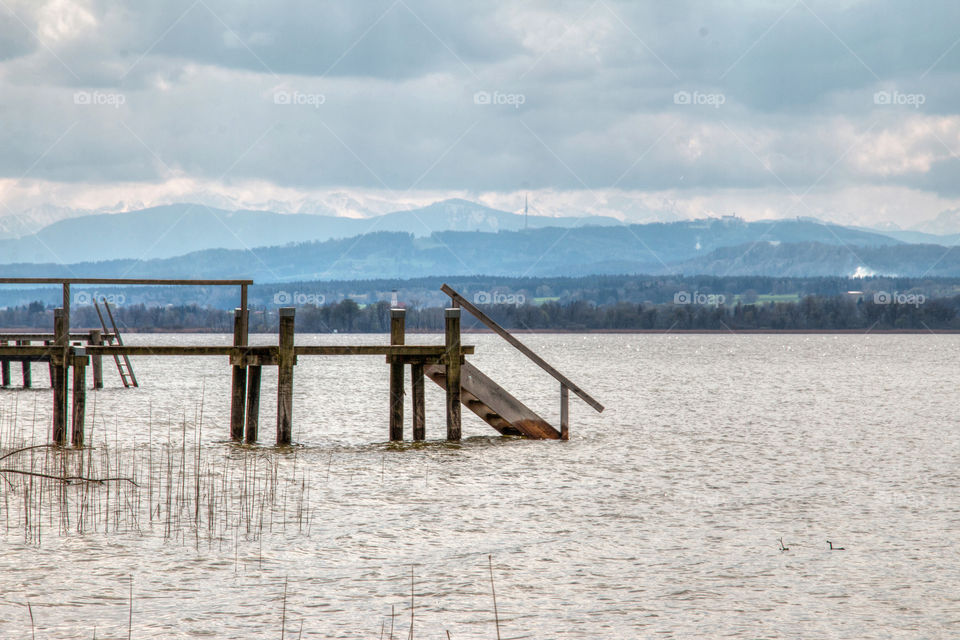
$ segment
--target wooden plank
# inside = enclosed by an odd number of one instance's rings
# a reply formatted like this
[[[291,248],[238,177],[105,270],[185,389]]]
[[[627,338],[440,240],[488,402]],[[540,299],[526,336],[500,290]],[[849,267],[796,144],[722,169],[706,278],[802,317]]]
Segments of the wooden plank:
[[[421,441],[425,440],[425,407],[424,384],[424,362],[412,362],[411,367],[412,414],[412,423],[413,437],[414,441]]]
[[[78,278],[34,277],[1,277],[0,284],[96,284],[182,286],[229,286],[252,285],[254,280],[246,279],[160,279],[138,278]]]
[[[400,362],[393,361],[389,366],[390,370],[389,379],[389,441],[403,441],[404,419],[404,365]],[[391,346],[403,346],[405,339],[405,309],[390,309],[391,323],[390,340]]]
[[[84,349],[76,349],[73,359],[73,396],[71,430],[71,443],[76,447],[82,447],[84,442],[85,403],[86,399],[86,368],[89,363],[89,357],[85,355]]]
[[[461,368],[462,404],[472,411],[490,425],[505,435],[522,435],[537,439],[558,439],[562,435],[545,420],[529,408],[472,364],[464,363]],[[425,367],[425,374],[441,386],[445,386],[444,367],[435,365]]]
[[[261,378],[262,367],[259,365],[252,365],[248,367],[246,419],[245,442],[249,444],[256,443],[258,436]]]
[[[23,388],[30,388],[32,384],[32,373],[30,361],[22,361],[22,380]],[[18,350],[25,347],[19,345],[29,345],[29,341],[25,340],[18,340]]]
[[[0,358],[0,386],[5,387],[9,387],[11,383],[11,373],[10,360],[5,358]],[[8,346],[7,340],[0,340],[0,347]]]
[[[561,401],[560,412],[561,417],[560,419],[561,429],[560,431],[562,440],[569,440],[569,391],[567,387],[561,384],[561,390],[560,397]]]
[[[244,439],[244,430],[247,372],[243,366],[233,365],[232,369],[231,396],[230,435],[232,440],[239,442]],[[243,310],[239,308],[235,310],[234,325],[234,346],[241,346],[246,341],[243,333],[244,327]]]
[[[51,380],[51,385],[53,389],[53,416],[52,439],[54,444],[62,446],[66,444],[67,404],[67,364],[64,357],[68,339],[65,330],[66,326],[65,313],[62,307],[54,310],[54,322],[56,347],[61,350],[59,356],[55,355],[50,364]]]
[[[5,340],[9,342],[24,340],[39,341],[50,340],[54,338],[54,333],[18,333],[0,332],[0,340]],[[70,333],[70,340],[83,340],[89,337],[89,330],[82,332],[74,332]],[[112,338],[112,334],[103,334],[103,338]]]
[[[103,389],[103,362],[102,355],[98,354],[91,356],[93,383],[93,389]],[[103,346],[103,341],[102,330],[97,329],[93,329],[89,331],[88,342],[88,346]]]
[[[297,346],[294,351],[298,355],[354,355],[359,356],[363,355],[410,356],[431,356],[442,357],[446,352],[446,347],[442,345],[402,345],[398,346],[376,345],[360,345],[350,346],[344,345],[338,346],[327,345],[323,346]],[[461,346],[461,353],[469,355],[475,353],[475,346]]]
[[[289,445],[292,441],[293,380],[293,372],[295,357],[294,346],[295,310],[292,306],[279,309],[279,350],[278,383],[277,438],[277,446]]]
[[[597,411],[602,412],[605,407],[549,364],[528,347],[449,286],[445,283],[441,288],[443,292],[459,303],[461,307],[465,309],[520,351],[544,370],[575,393]]]
[[[459,441],[461,437],[461,344],[460,323],[460,308],[447,308],[445,312],[445,343],[447,351],[445,364],[447,433],[447,441]]]

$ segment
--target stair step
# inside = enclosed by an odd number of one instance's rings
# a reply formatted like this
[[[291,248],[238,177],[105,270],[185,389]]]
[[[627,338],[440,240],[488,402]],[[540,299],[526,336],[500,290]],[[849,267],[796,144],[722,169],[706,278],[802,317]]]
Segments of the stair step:
[[[461,366],[461,403],[494,428],[504,435],[521,435],[538,439],[559,439],[561,433],[472,364],[465,362]],[[429,365],[424,368],[425,375],[445,389],[446,378],[444,365]]]

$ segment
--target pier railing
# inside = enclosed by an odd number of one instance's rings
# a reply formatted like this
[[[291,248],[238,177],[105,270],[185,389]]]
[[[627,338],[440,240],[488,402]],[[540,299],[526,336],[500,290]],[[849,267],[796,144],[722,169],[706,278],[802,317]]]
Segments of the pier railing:
[[[463,308],[557,380],[560,384],[561,437],[565,440],[569,438],[569,391],[572,391],[598,412],[604,411],[604,406],[586,392],[580,387],[548,363],[544,359],[447,284],[443,284],[441,290],[451,298],[453,306]]]

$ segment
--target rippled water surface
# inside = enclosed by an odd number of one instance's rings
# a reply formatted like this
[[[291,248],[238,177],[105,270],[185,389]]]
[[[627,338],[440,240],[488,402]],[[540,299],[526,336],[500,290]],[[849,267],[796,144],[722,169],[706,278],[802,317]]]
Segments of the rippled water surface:
[[[273,448],[276,371],[264,370],[260,447],[239,447],[226,442],[230,370],[222,358],[138,358],[133,361],[142,388],[123,390],[111,362],[105,362],[107,388],[88,396],[89,438],[114,468],[171,481],[168,487],[68,486],[68,517],[42,503],[26,531],[23,480],[5,483],[0,522],[0,638],[30,637],[29,601],[38,638],[126,638],[132,577],[134,638],[279,638],[284,617],[287,638],[378,638],[394,610],[394,637],[408,637],[412,569],[415,638],[496,638],[488,559],[491,555],[502,638],[960,638],[960,446],[957,438],[960,336],[690,335],[528,335],[524,340],[607,406],[601,415],[571,395],[571,441],[549,443],[502,437],[466,411],[462,444],[444,443],[443,390],[427,382],[427,445],[389,446],[387,438],[387,368],[382,357],[302,357],[295,371],[294,435],[299,447],[281,452]],[[494,335],[465,335],[464,343],[478,345],[472,361],[553,423],[558,420],[558,384]],[[50,389],[0,391],[4,447],[46,441]],[[129,336],[128,342],[226,343],[229,336]],[[302,336],[297,344],[383,343],[385,336]],[[81,528],[75,511],[83,498],[98,505]],[[172,524],[169,510],[178,500],[187,507]],[[409,337],[408,343],[442,341],[429,335]],[[35,364],[34,382],[46,382],[46,371]],[[827,551],[828,538],[846,551]]]

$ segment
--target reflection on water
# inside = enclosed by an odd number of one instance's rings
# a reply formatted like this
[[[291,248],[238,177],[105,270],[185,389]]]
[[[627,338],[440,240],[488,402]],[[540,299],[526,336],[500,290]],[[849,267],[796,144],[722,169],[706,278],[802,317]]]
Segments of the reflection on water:
[[[378,637],[394,608],[395,637],[409,633],[412,566],[416,637],[495,638],[487,555],[492,555],[501,630],[504,638],[773,637],[954,637],[960,634],[960,603],[957,596],[958,444],[953,396],[960,380],[952,355],[960,344],[957,336],[811,336],[531,335],[524,339],[608,407],[600,415],[572,396],[572,439],[565,443],[503,438],[466,411],[462,443],[446,444],[442,389],[427,387],[427,444],[390,446],[387,437],[387,365],[378,357],[301,358],[295,373],[294,434],[299,447],[274,451],[275,371],[264,370],[260,447],[239,447],[226,442],[230,370],[220,358],[138,358],[133,363],[142,388],[123,390],[114,369],[105,368],[107,389],[89,394],[87,472],[131,474],[142,486],[79,485],[62,492],[38,479],[10,478],[0,504],[0,637],[22,637],[30,631],[29,601],[39,638],[125,637],[133,576],[133,637],[278,638],[285,603],[287,637],[324,638]],[[558,384],[493,335],[465,335],[464,342],[479,347],[471,361],[554,423],[558,420]],[[45,440],[49,421],[49,389],[0,391],[3,449]],[[297,336],[300,345],[384,341],[384,336]],[[174,343],[228,343],[230,336],[162,336]],[[36,466],[58,455],[42,448],[30,454]],[[440,336],[410,336],[409,342],[440,342]],[[829,553],[827,538],[847,550]],[[159,339],[130,335],[130,343]],[[29,466],[29,458],[0,462]],[[46,380],[37,364],[34,382]]]

